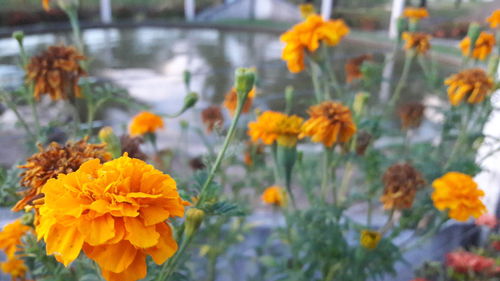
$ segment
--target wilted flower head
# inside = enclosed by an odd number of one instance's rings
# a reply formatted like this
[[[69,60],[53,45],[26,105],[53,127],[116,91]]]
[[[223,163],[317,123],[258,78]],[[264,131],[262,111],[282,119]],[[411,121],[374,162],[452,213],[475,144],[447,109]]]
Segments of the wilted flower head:
[[[468,273],[472,272],[479,273],[485,273],[493,269],[495,263],[494,259],[489,258],[478,255],[470,252],[462,251],[455,251],[457,252],[448,253],[446,256],[446,266],[453,268],[454,271],[461,273]]]
[[[492,229],[496,227],[498,223],[498,221],[495,215],[494,214],[486,213],[476,219],[475,224],[479,226],[486,226]]]
[[[302,125],[302,134],[299,136],[302,138],[307,136],[311,138],[313,142],[322,142],[325,146],[330,147],[337,143],[345,143],[356,133],[356,126],[352,119],[351,112],[349,108],[337,102],[330,101],[326,101],[318,105],[311,106],[308,111],[310,118]]]
[[[237,96],[237,92],[235,88],[233,88],[226,94],[224,102],[224,106],[230,113],[232,117],[236,111],[237,107],[237,102],[238,98]],[[246,99],[242,109],[242,113],[248,113],[250,110],[252,106],[256,91],[254,87],[249,93]]]
[[[421,124],[424,115],[425,107],[422,103],[418,102],[410,102],[400,107],[398,111],[401,123],[403,129],[418,128]]]
[[[471,176],[457,172],[449,172],[442,177],[435,180],[432,184],[434,191],[431,197],[434,203],[434,205],[439,211],[448,210],[449,217],[459,221],[465,221],[471,217],[478,218],[487,210],[480,199],[485,194],[482,190],[478,188],[477,184]]]
[[[428,34],[420,32],[405,32],[402,34],[402,38],[406,41],[405,44],[404,48],[407,50],[414,50],[419,54],[426,54],[427,52],[430,48],[430,40],[431,36]]]
[[[47,254],[54,255],[57,260],[66,265],[78,257],[82,249],[87,256],[98,264],[105,279],[109,281],[133,281],[144,278],[147,273],[146,256],[150,255],[155,263],[162,264],[177,251],[177,244],[173,237],[171,228],[165,221],[172,217],[183,217],[184,207],[187,203],[180,198],[176,186],[176,182],[169,176],[140,160],[131,158],[126,155],[103,164],[97,159],[87,161],[77,171],[66,175],[62,174],[56,179],[49,180],[41,190],[45,195],[44,204],[40,206],[36,231],[38,238],[45,241]]]
[[[140,136],[149,133],[153,133],[160,129],[164,127],[164,123],[162,117],[153,113],[144,111],[146,112],[141,112],[134,116],[129,125],[129,134],[133,137]]]
[[[471,55],[471,46],[470,48],[471,41],[470,37],[466,37],[461,41],[459,45],[462,51],[463,56],[467,57],[469,56],[475,59],[481,60],[485,60],[489,55],[492,51],[496,43],[494,35],[488,32],[481,32],[475,43],[474,47]]]
[[[499,26],[500,26],[500,9],[496,9],[491,15],[491,16],[486,19],[486,20],[490,25],[491,28],[495,28]]]
[[[31,228],[21,223],[19,219],[5,226],[0,233],[0,249],[4,252],[8,259],[14,258],[22,243],[21,238],[31,230]]]
[[[123,135],[120,137],[121,151],[123,153],[127,153],[130,158],[136,158],[144,161],[145,160],[147,159],[147,155],[140,149],[140,145],[145,141],[142,137],[132,137],[128,135]]]
[[[346,63],[344,67],[346,75],[346,79],[347,83],[351,83],[353,80],[357,79],[362,78],[361,66],[365,61],[372,60],[373,56],[369,54],[365,54],[360,56],[359,56],[349,59]]]
[[[343,37],[349,33],[349,29],[343,20],[330,20],[326,21],[319,15],[314,14],[309,16],[302,22],[296,25],[282,35],[279,39],[286,44],[282,54],[282,59],[286,61],[289,71],[295,73],[300,72],[305,68],[304,59],[306,52],[315,52],[323,41],[327,46],[334,46],[339,44]]]
[[[482,102],[491,92],[493,88],[493,79],[487,75],[487,74],[484,70],[477,68],[468,69],[448,77],[445,81],[445,83],[448,87],[447,91],[449,100],[453,106],[457,106],[465,99],[467,103],[474,104]]]
[[[202,158],[203,157],[195,157],[191,159],[190,158],[189,165],[193,170],[201,170],[205,168],[206,166]]]
[[[377,231],[369,230],[366,229],[361,231],[360,242],[360,243],[363,247],[372,250],[370,249],[375,249],[379,243],[382,237],[381,233]]]
[[[384,209],[395,209],[399,210],[404,209],[411,208],[417,191],[426,183],[419,171],[409,164],[405,163],[400,164],[395,164],[389,167],[384,174],[382,179],[385,187],[384,192],[380,199],[384,206]]]
[[[358,133],[356,144],[356,154],[359,155],[364,155],[366,151],[372,140],[373,136],[369,133],[365,131],[361,131],[363,132]]]
[[[285,192],[281,187],[277,186],[271,186],[267,188],[266,188],[261,197],[262,201],[267,204],[274,205],[282,207],[286,204],[286,196]]]
[[[218,128],[222,126],[224,122],[224,117],[222,113],[221,109],[219,106],[213,105],[215,106],[210,106],[203,110],[201,113],[202,120],[205,126],[208,133],[211,133],[214,128]]]
[[[403,12],[404,17],[405,17],[411,20],[421,20],[421,19],[429,17],[429,14],[426,8],[422,7],[407,7],[409,8],[405,8]]]
[[[305,19],[310,16],[315,14],[316,13],[314,5],[311,3],[305,3],[299,5],[299,10],[302,17],[303,18]]]
[[[279,145],[291,147],[296,145],[301,129],[303,119],[295,115],[288,115],[283,113],[271,111],[266,111],[257,117],[257,120],[248,124],[249,129],[248,134],[254,142],[261,140],[265,145],[270,145],[277,141]]]
[[[27,159],[27,163],[18,167],[26,170],[20,175],[21,179],[20,183],[29,189],[22,192],[23,198],[14,206],[13,211],[21,211],[25,206],[41,196],[40,192],[42,187],[49,179],[54,178],[60,174],[65,174],[76,171],[86,161],[97,158],[104,162],[112,159],[111,154],[106,151],[105,144],[89,144],[85,138],[77,142],[67,142],[64,146],[54,142],[50,144],[46,148],[39,146],[39,152],[34,154]]]
[[[41,95],[48,94],[53,100],[66,99],[77,97],[81,97],[80,87],[78,85],[79,79],[86,74],[79,62],[86,58],[73,47],[69,47],[60,45],[62,46],[51,46],[39,55],[32,57],[27,67],[27,81],[34,83],[34,98],[39,99]]]

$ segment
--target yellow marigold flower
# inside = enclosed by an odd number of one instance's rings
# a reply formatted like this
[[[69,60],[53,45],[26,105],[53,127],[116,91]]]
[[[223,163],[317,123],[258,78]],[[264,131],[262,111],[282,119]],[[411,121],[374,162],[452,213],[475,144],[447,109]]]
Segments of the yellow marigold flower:
[[[420,7],[407,7],[409,8],[405,8],[403,12],[404,17],[408,18],[411,20],[421,20],[421,19],[429,17],[429,14],[426,8]]]
[[[299,10],[302,17],[303,18],[305,19],[306,18],[309,16],[313,15],[316,13],[314,5],[310,3],[306,3],[304,4],[300,4],[299,6]]]
[[[7,225],[6,225],[0,233],[0,249],[5,252],[6,256],[10,259],[15,257],[16,252],[18,251],[21,244],[21,240],[24,235],[28,233],[32,229],[28,226],[22,224],[20,220],[17,220]]]
[[[330,147],[337,143],[346,143],[354,135],[357,129],[355,123],[353,122],[350,109],[340,103],[331,101],[326,101],[318,105],[311,106],[308,111],[310,118],[303,124],[302,129],[301,138],[307,136],[311,137],[313,142],[322,142],[325,146]]]
[[[407,50],[411,50],[411,49],[415,50],[418,54],[425,54],[430,49],[430,45],[429,41],[431,37],[431,36],[425,33],[417,32],[405,32],[402,34],[402,38],[406,41],[404,48]]]
[[[491,28],[495,28],[499,26],[500,26],[500,9],[497,9],[492,13],[490,17],[488,17],[486,21],[489,23]]]
[[[52,100],[67,99],[75,97],[81,97],[80,87],[78,85],[79,78],[87,74],[80,65],[80,61],[85,60],[85,57],[81,54],[73,47],[62,46],[51,46],[39,55],[32,57],[27,67],[27,81],[34,84],[34,97],[38,100],[41,95],[48,94]]]
[[[129,125],[129,134],[133,137],[155,132],[159,129],[164,127],[164,122],[161,116],[159,116],[150,112],[141,112],[134,116]]]
[[[265,145],[272,145],[276,140],[280,146],[292,147],[296,145],[303,121],[303,119],[295,115],[290,116],[283,113],[271,111],[266,111],[258,116],[257,120],[249,123],[248,128],[249,126],[248,134],[255,143],[260,139]]]
[[[304,58],[305,52],[313,52],[317,50],[322,42],[330,46],[334,46],[340,43],[343,37],[349,33],[349,29],[343,20],[330,20],[326,21],[319,15],[314,14],[307,17],[305,21],[296,25],[282,35],[280,38],[285,44],[282,54],[282,59],[286,61],[289,71],[294,73],[301,72],[304,68]]]
[[[403,163],[405,164],[396,164],[389,167],[383,175],[384,193],[379,200],[384,204],[384,209],[399,209],[397,210],[411,208],[417,191],[419,189],[426,183],[422,176],[414,167],[409,164]]]
[[[382,237],[381,233],[377,231],[369,230],[362,230],[361,232],[360,239],[360,243],[363,247],[372,250],[370,249],[375,249],[379,243]]]
[[[465,221],[471,217],[478,218],[487,211],[480,199],[485,194],[482,190],[478,188],[477,184],[471,176],[457,172],[449,172],[442,177],[435,180],[432,185],[433,185],[434,191],[431,197],[436,208],[442,211],[446,209],[449,210],[448,216],[458,221]]]
[[[226,94],[225,99],[223,104],[230,113],[232,117],[233,116],[237,108],[237,93],[235,88],[233,88]],[[251,109],[256,92],[255,88],[253,88],[249,93],[245,102],[242,109],[242,113],[248,113]]]
[[[111,160],[112,156],[106,151],[105,144],[91,144],[87,143],[87,139],[83,139],[77,142],[68,142],[63,146],[54,142],[50,144],[45,148],[39,144],[39,152],[34,154],[28,158],[26,164],[19,166],[19,168],[26,169],[20,176],[21,178],[20,183],[29,189],[20,193],[24,197],[13,207],[13,211],[21,211],[27,204],[32,204],[34,200],[42,197],[41,192],[41,188],[49,179],[57,177],[57,175],[69,173],[78,170],[83,163],[91,159],[97,158],[104,162]]]
[[[267,188],[266,188],[261,197],[262,201],[267,204],[283,207],[286,203],[286,195],[284,191],[281,187],[277,186],[271,186]]]
[[[445,81],[445,83],[448,87],[447,92],[450,103],[454,106],[458,106],[464,99],[471,104],[476,104],[481,102],[490,94],[494,86],[492,77],[491,79],[484,70],[477,68],[472,69],[468,69],[448,77]]]
[[[422,121],[424,115],[425,107],[422,103],[418,102],[410,102],[400,107],[398,111],[399,116],[401,121],[401,125],[403,129],[417,128],[421,125]]]
[[[18,281],[23,281],[26,274],[27,269],[28,269],[23,260],[16,257],[12,258],[10,258],[5,262],[0,263],[0,268],[3,272],[11,275],[13,281],[20,280]]]
[[[36,231],[38,238],[45,241],[47,254],[52,255],[66,266],[77,258],[82,249],[88,257],[99,265],[104,278],[109,281],[134,281],[146,277],[146,256],[150,255],[156,264],[162,264],[177,251],[177,244],[172,235],[172,231],[166,220],[175,216],[180,217],[184,216],[184,207],[187,203],[180,198],[176,186],[176,182],[170,177],[139,159],[130,158],[126,155],[103,164],[97,159],[87,161],[76,172],[59,175],[57,179],[51,179],[43,186],[42,191],[45,195],[44,204],[40,206]]]
[[[365,61],[372,60],[373,56],[369,54],[365,54],[348,60],[345,65],[344,67],[346,75],[346,82],[349,83],[356,79],[362,78],[361,66]]]
[[[223,126],[224,121],[224,117],[220,107],[216,105],[205,108],[201,113],[201,115],[202,121],[205,126],[208,133],[212,132],[214,128]]]
[[[472,51],[472,56],[470,52],[470,47],[471,41],[469,37],[466,37],[460,42],[459,47],[461,48],[463,56],[467,57],[470,56],[475,59],[484,60],[488,57],[496,43],[494,35],[488,32],[481,32],[475,43],[475,45]]]

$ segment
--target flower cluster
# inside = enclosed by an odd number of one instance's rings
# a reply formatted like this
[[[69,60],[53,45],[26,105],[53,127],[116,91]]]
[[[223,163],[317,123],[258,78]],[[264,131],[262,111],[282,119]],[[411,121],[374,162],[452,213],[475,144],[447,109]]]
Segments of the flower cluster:
[[[489,272],[493,272],[495,265],[495,260],[491,258],[484,257],[470,252],[462,251],[455,251],[457,252],[448,253],[446,256],[446,265],[451,268],[455,271],[461,273],[470,273],[472,272],[484,274]]]

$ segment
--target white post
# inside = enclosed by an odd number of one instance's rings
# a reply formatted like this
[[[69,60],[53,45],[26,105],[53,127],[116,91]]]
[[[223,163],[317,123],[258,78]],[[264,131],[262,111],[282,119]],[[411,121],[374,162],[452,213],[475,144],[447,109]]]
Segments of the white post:
[[[321,7],[321,13],[322,17],[326,20],[330,19],[334,0],[322,0]]]
[[[104,23],[111,23],[112,21],[112,13],[111,0],[100,0],[100,12],[101,22]]]
[[[187,21],[193,21],[195,17],[195,0],[186,0],[184,1],[185,17]]]
[[[389,33],[389,37],[393,39],[397,37],[397,22],[398,18],[402,15],[404,7],[404,0],[393,0],[392,6],[392,10],[390,22]]]

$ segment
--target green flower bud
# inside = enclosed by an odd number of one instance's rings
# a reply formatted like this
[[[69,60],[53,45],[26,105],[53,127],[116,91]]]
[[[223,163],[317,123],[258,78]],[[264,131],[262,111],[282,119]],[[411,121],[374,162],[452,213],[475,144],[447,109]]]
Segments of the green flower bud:
[[[103,127],[99,132],[98,136],[102,143],[106,144],[106,148],[109,153],[111,153],[113,158],[117,158],[121,156],[121,143],[119,139],[114,133],[112,128],[108,126],[107,127]]]
[[[203,221],[205,216],[205,212],[203,210],[196,208],[192,208],[188,209],[186,213],[185,230],[186,235],[189,237],[195,233],[198,229]]]
[[[12,33],[12,37],[18,42],[19,46],[23,46],[24,34],[24,32],[20,31],[16,31]]]
[[[245,101],[249,93],[253,88],[255,83],[256,76],[254,70],[249,68],[238,68],[235,73],[235,87],[238,97],[239,101],[242,103]]]
[[[23,214],[20,219],[22,224],[30,226],[33,225],[34,221],[34,213],[32,212],[27,212]]]
[[[199,98],[198,94],[194,92],[190,92],[189,95],[188,93],[184,99],[184,105],[183,107],[184,111],[194,106],[197,102]]]
[[[360,92],[356,94],[353,105],[353,109],[354,117],[356,118],[362,115],[366,102],[370,96],[371,95],[367,92]]]

